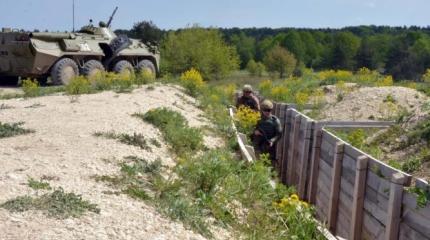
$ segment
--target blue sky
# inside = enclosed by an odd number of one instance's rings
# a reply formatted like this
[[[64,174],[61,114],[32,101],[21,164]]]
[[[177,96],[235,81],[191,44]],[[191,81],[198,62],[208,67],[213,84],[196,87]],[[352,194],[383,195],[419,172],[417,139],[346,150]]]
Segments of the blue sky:
[[[347,26],[368,25],[411,26],[430,26],[430,15],[428,11],[430,7],[430,0],[274,0],[218,0],[214,1],[202,0],[75,0],[76,10],[76,26],[80,27],[88,22],[91,17],[96,23],[101,20],[106,21],[116,5],[120,7],[113,23],[113,28],[130,29],[134,23],[143,20],[151,20],[162,29],[173,29],[182,28],[190,24],[198,24],[205,27],[269,27],[276,28],[281,27],[332,28],[339,28]],[[22,28],[28,30],[36,29],[45,30],[72,30],[72,0],[0,0],[0,27]]]

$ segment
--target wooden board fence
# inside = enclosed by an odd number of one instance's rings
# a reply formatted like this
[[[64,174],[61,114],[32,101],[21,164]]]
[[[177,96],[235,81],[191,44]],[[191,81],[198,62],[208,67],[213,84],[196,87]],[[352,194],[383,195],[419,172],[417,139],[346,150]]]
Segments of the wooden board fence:
[[[286,185],[295,186],[301,199],[306,200],[315,205],[317,218],[339,239],[374,239],[395,240],[400,239],[421,240],[430,240],[430,203],[419,204],[419,195],[406,190],[410,188],[418,188],[424,191],[430,191],[428,183],[420,179],[412,180],[412,176],[393,168],[350,145],[331,133],[324,129],[324,125],[333,126],[341,122],[328,123],[315,121],[293,108],[289,104],[276,103],[274,113],[281,121],[283,125],[283,134],[277,145],[276,166],[281,181]],[[389,122],[379,123],[360,123],[375,127],[388,126]],[[355,123],[348,123],[350,127]]]

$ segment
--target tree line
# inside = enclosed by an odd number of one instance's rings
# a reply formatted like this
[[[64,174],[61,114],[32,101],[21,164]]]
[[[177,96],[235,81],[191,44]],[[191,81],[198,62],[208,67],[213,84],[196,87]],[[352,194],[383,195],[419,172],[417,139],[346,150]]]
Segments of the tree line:
[[[131,30],[117,30],[116,32],[139,38],[153,45],[160,45],[165,51],[167,42],[179,52],[188,44],[195,44],[190,48],[206,45],[217,46],[219,53],[202,51],[202,53],[219,59],[213,61],[230,61],[223,58],[231,59],[230,67],[226,67],[226,71],[239,67],[243,69],[265,63],[266,68],[278,64],[280,59],[286,61],[290,64],[295,64],[294,71],[300,75],[300,69],[311,68],[315,70],[332,69],[355,71],[363,67],[378,71],[384,74],[392,75],[395,80],[419,80],[430,66],[430,28],[412,27],[364,26],[336,29],[262,28],[232,28],[206,29],[195,26],[183,29],[165,31],[161,30],[151,22],[144,21],[135,24]],[[184,39],[183,35],[190,31],[195,31],[200,28],[200,37],[214,40],[205,39],[204,44],[200,42],[199,37],[192,34]],[[291,66],[287,69],[278,69],[277,72],[282,76],[289,73]],[[185,63],[189,60],[199,58],[195,56],[187,59],[181,59]],[[206,64],[205,68],[215,68],[209,64]],[[183,45],[179,46],[176,42],[182,40]],[[193,49],[194,53],[198,56],[198,49]],[[280,50],[288,55],[281,54]],[[206,35],[206,30],[211,33]],[[212,69],[214,73],[218,69]]]

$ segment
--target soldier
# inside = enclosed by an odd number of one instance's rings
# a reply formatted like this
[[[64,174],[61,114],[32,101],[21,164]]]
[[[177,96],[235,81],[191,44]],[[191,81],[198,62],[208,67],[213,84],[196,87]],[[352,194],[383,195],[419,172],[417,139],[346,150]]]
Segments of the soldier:
[[[272,164],[276,160],[275,158],[276,144],[282,134],[282,127],[279,119],[275,116],[271,114],[273,107],[273,103],[268,100],[264,100],[261,105],[261,118],[257,124],[255,129],[252,135],[253,144],[256,151],[257,155],[264,153],[269,153]]]
[[[237,99],[236,106],[238,108],[241,106],[246,106],[254,110],[254,111],[258,111],[260,110],[260,106],[258,98],[253,94],[253,90],[251,85],[245,84],[242,90],[243,91],[243,95]]]

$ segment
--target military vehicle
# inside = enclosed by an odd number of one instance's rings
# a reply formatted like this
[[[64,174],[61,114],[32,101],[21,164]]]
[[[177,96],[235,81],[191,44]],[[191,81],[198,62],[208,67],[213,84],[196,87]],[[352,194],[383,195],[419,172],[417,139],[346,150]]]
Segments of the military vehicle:
[[[89,25],[82,27],[81,31],[60,33],[52,32],[29,32],[15,31],[4,27],[0,33],[0,83],[2,78],[10,77],[35,78],[42,82],[46,81],[50,77],[53,84],[57,85],[68,84],[71,79],[80,74],[90,76],[101,71],[111,71],[119,73],[126,71],[130,72],[148,70],[155,74],[158,74],[160,57],[158,51],[152,47],[146,45],[140,41],[135,39],[130,39],[124,35],[117,36],[110,28],[112,20],[118,8],[116,8],[110,18],[107,24],[100,22],[98,27],[93,26],[91,20]]]

